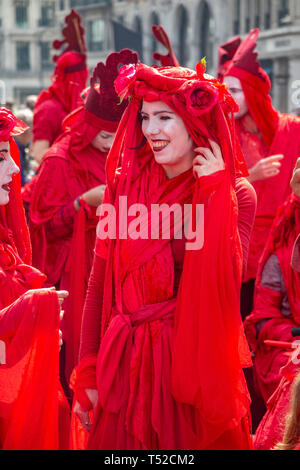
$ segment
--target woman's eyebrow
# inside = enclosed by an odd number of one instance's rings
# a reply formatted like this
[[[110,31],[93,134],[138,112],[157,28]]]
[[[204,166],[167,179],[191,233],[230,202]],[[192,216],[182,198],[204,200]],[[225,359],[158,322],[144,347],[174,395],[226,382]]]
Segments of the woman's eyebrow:
[[[166,110],[160,110],[162,111],[157,111],[153,112],[153,115],[157,115],[163,113],[175,114],[175,112]],[[141,114],[148,115],[148,113],[141,111]]]

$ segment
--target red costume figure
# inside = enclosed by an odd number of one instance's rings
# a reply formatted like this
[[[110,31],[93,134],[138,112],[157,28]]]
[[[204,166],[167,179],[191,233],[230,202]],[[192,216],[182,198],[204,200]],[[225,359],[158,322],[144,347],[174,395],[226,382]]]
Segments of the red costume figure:
[[[62,132],[62,121],[67,115],[81,104],[80,94],[85,87],[88,77],[88,67],[86,61],[86,48],[84,36],[84,29],[81,24],[81,17],[75,10],[71,10],[71,13],[65,17],[66,26],[62,31],[64,39],[61,41],[57,40],[53,42],[53,47],[58,50],[66,43],[67,45],[60,55],[53,58],[56,63],[56,67],[52,77],[52,83],[48,89],[41,92],[35,105],[33,123],[33,155],[39,164],[45,152]]]
[[[46,276],[29,265],[31,257],[30,242],[20,195],[20,183],[18,163],[18,151],[12,137],[25,131],[26,126],[9,111],[0,107],[0,292],[0,448],[8,450],[35,449],[68,449],[69,407],[60,385],[58,377],[59,335],[60,308],[59,301],[65,293],[57,292],[53,289],[42,289]]]
[[[287,362],[286,350],[272,347],[265,344],[264,340],[286,341],[291,342],[295,339],[292,335],[292,328],[300,327],[300,303],[299,299],[300,279],[299,273],[292,268],[291,261],[295,241],[300,231],[300,200],[293,194],[289,200],[281,207],[275,220],[268,243],[259,266],[258,276],[255,291],[253,312],[245,319],[245,328],[248,340],[255,354],[254,367],[260,392],[266,403],[277,387],[281,378],[280,370]]]
[[[169,38],[164,28],[160,25],[152,25],[152,31],[153,35],[159,43],[160,42],[167,50],[167,54],[164,55],[158,52],[153,52],[153,59],[159,61],[162,66],[179,66],[179,63],[176,57],[174,52]]]
[[[257,29],[252,31],[240,45],[233,56],[233,60],[225,61],[224,81],[232,95],[240,106],[239,112],[235,114],[236,129],[249,171],[249,180],[253,185],[257,194],[257,212],[249,249],[248,269],[244,285],[245,289],[250,288],[250,292],[246,296],[247,304],[242,310],[243,317],[251,313],[254,283],[257,274],[258,262],[262,254],[267,236],[279,206],[285,201],[291,191],[289,184],[295,164],[300,152],[300,142],[299,138],[300,126],[300,120],[295,116],[278,112],[273,108],[271,98],[269,94],[271,85],[269,78],[262,68],[257,60],[257,55],[254,51],[259,30]]]
[[[91,81],[91,88],[85,103],[66,119],[64,123],[65,131],[44,156],[36,181],[29,213],[29,224],[31,235],[33,255],[33,265],[46,273],[48,285],[56,285],[68,290],[70,294],[65,304],[65,313],[62,324],[63,336],[66,348],[66,374],[67,380],[78,359],[81,319],[86,288],[92,263],[95,240],[95,230],[97,222],[96,209],[101,203],[106,182],[105,173],[106,158],[120,119],[127,104],[127,99],[121,103],[113,87],[114,80],[118,73],[118,64],[137,62],[137,54],[127,49],[109,55],[105,64],[101,62],[96,66]],[[97,83],[100,78],[100,89]]]
[[[243,256],[247,251],[247,239],[255,213],[255,193],[241,175],[242,166],[234,147],[233,124],[229,117],[235,106],[231,97],[218,81],[204,74],[205,68],[201,62],[195,71],[180,67],[150,67],[141,64],[122,67],[114,86],[122,98],[130,97],[130,103],[121,120],[107,163],[107,186],[98,227],[94,263],[90,278],[83,319],[80,361],[72,376],[77,402],[74,409],[86,429],[90,429],[89,410],[96,406],[87,449],[250,449],[251,445],[248,423],[249,398],[242,370],[251,363],[239,311],[239,297]],[[176,203],[181,208],[189,203],[193,211],[200,202],[204,204],[205,222],[204,248],[185,249],[188,238],[175,236],[182,227],[183,219],[175,217],[170,222],[170,234],[165,236],[163,225],[150,224],[148,213],[155,204],[171,206]],[[101,230],[113,219],[106,214],[112,207],[117,213],[115,232],[111,229],[105,241]],[[134,231],[136,221],[131,211],[138,203],[143,215],[138,224],[138,237]],[[121,197],[125,197],[129,208],[127,217]],[[158,229],[159,235],[151,237],[149,229]]]

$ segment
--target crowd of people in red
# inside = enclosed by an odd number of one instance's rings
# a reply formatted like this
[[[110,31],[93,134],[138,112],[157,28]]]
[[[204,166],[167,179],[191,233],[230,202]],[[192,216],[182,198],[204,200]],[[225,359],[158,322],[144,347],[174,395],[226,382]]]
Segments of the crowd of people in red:
[[[153,54],[161,64],[149,66],[141,63],[136,52],[126,49],[112,53],[94,68],[88,87],[87,53],[80,16],[73,9],[66,19],[63,41],[56,41],[55,48],[66,46],[57,60],[50,88],[41,92],[34,106],[32,152],[38,166],[32,179],[21,188],[19,152],[16,141],[29,127],[8,109],[0,107],[0,448],[8,450],[35,449],[112,450],[287,450],[300,448],[300,342],[300,216],[300,118],[277,111],[272,105],[270,79],[260,65],[255,51],[259,30],[252,30],[244,40],[237,36],[219,47],[218,79],[206,74],[204,59],[193,70],[179,65],[163,27],[153,26],[153,35],[167,48],[167,54]],[[155,227],[147,215],[155,207],[172,209],[173,217],[162,211]],[[204,230],[201,246],[196,243]],[[196,217],[201,206],[203,217]]]

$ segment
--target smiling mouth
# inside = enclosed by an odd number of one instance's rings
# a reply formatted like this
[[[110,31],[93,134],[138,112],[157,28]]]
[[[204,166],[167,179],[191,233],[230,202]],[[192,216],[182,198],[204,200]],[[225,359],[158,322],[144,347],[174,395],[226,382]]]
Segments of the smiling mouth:
[[[152,141],[152,150],[155,152],[159,152],[165,148],[169,143],[169,141]]]
[[[6,191],[7,192],[11,191],[10,190],[10,185],[8,184],[3,184],[2,187],[2,189]]]

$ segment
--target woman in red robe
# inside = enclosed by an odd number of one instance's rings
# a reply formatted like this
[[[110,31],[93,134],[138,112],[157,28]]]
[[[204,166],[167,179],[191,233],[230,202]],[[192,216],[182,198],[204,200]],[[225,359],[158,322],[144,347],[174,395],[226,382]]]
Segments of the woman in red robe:
[[[269,346],[264,342],[268,340],[290,342],[299,338],[292,336],[292,328],[300,328],[300,303],[299,299],[300,275],[291,265],[291,260],[295,242],[300,232],[300,200],[293,194],[280,209],[276,218],[263,256],[260,264],[254,299],[254,308],[251,314],[245,321],[245,327],[247,338],[255,354],[254,365],[259,391],[266,403],[278,386],[282,376],[280,370],[287,362],[287,350]]]
[[[69,415],[68,405],[60,386],[58,372],[60,304],[67,293],[55,291],[55,289],[41,289],[47,276],[29,265],[31,257],[30,242],[20,195],[20,184],[17,147],[11,136],[24,132],[26,126],[5,108],[0,108],[0,115],[0,331],[0,448],[9,450],[26,449],[68,449]]]
[[[53,59],[56,64],[55,70],[51,78],[52,82],[49,88],[41,92],[35,104],[33,122],[33,137],[32,154],[39,165],[45,152],[62,132],[62,123],[64,118],[81,104],[80,94],[86,86],[89,72],[88,66],[86,61],[87,57],[85,41],[85,31],[81,24],[81,17],[75,10],[71,10],[70,14],[65,17],[66,26],[62,30],[63,41],[57,40],[53,42],[53,48],[58,49],[65,46],[60,56],[55,55]]]
[[[105,64],[101,62],[95,68],[91,82],[91,88],[84,105],[69,116],[64,123],[65,131],[44,156],[36,181],[29,213],[29,224],[33,255],[33,265],[47,274],[47,283],[69,291],[69,296],[65,303],[62,329],[66,352],[66,377],[68,382],[71,373],[78,360],[81,320],[85,294],[91,267],[96,234],[95,230],[97,222],[96,209],[101,203],[106,182],[105,173],[106,158],[122,114],[127,104],[126,99],[121,105],[112,85],[118,73],[118,64],[137,62],[137,54],[127,49],[109,54]],[[99,77],[101,82],[100,88],[96,86]]]
[[[80,361],[71,379],[77,400],[74,411],[90,434],[87,449],[250,449],[251,445],[248,417],[249,399],[242,368],[251,364],[239,312],[239,296],[243,259],[241,238],[245,256],[255,210],[255,197],[250,186],[241,175],[241,163],[234,147],[233,124],[228,114],[234,110],[235,103],[222,85],[214,79],[204,74],[205,66],[200,62],[197,72],[180,67],[149,67],[141,64],[122,67],[115,85],[121,98],[130,96],[130,103],[122,119],[107,162],[107,186],[97,232],[98,236],[83,318]],[[199,203],[204,205],[205,238],[200,240],[202,223],[189,226],[195,230],[193,237],[188,231],[182,237],[183,219],[175,215],[169,219],[170,225],[164,226],[165,214],[159,224],[150,224],[149,212],[157,206],[164,207],[191,208],[194,217]],[[89,420],[89,411],[95,407],[92,426]],[[127,200],[128,214],[123,205]],[[238,211],[238,198],[242,203]]]
[[[257,60],[257,53],[254,52],[259,31],[256,29],[251,31],[247,38],[239,44],[239,41],[232,41],[231,46],[236,48],[235,54],[231,49],[228,60],[223,66],[224,82],[240,107],[239,112],[235,114],[236,129],[249,171],[249,180],[255,189],[257,196],[257,211],[249,248],[248,270],[242,288],[242,313],[243,319],[252,312],[253,305],[253,294],[259,259],[262,255],[267,237],[279,206],[284,203],[291,191],[290,182],[295,164],[300,152],[300,142],[299,138],[300,126],[300,121],[298,117],[288,114],[281,113],[274,109],[270,95],[271,84],[268,76]]]

